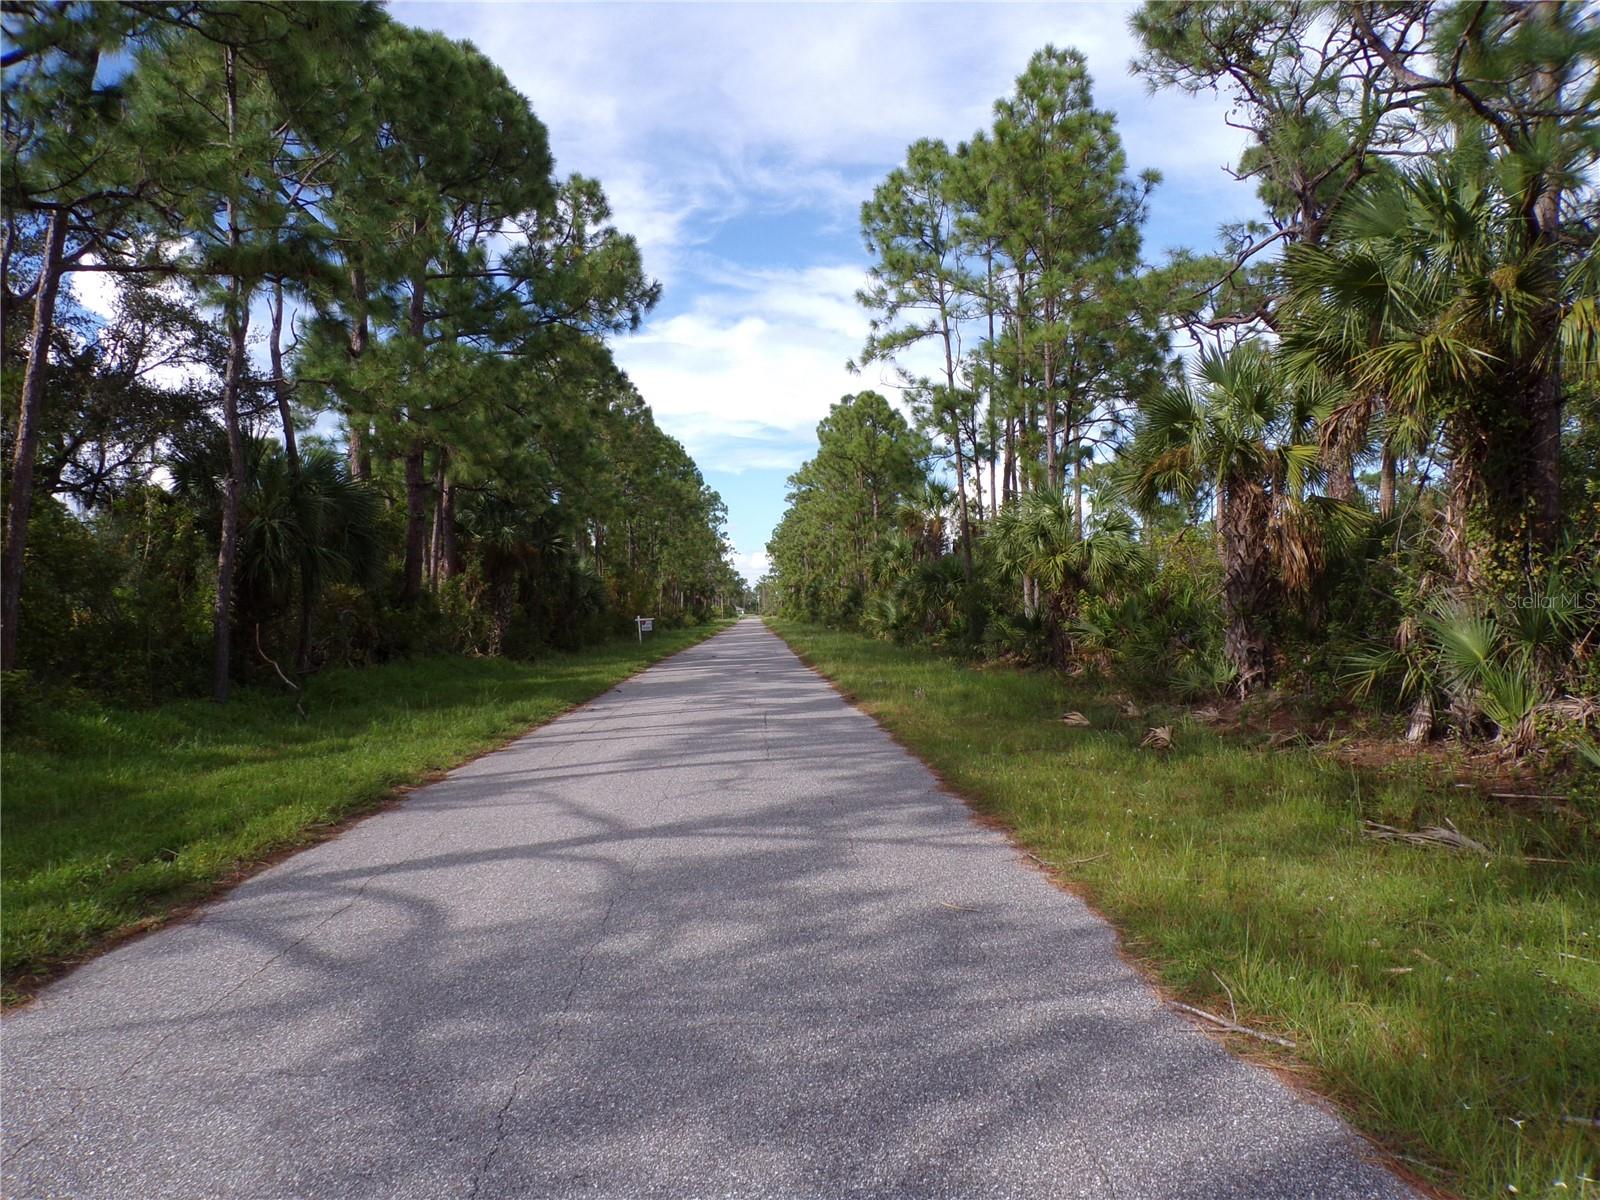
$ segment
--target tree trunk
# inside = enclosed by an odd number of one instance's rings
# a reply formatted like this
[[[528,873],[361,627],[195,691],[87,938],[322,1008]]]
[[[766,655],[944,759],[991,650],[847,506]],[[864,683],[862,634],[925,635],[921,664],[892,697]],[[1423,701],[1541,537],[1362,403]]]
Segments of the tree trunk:
[[[1075,450],[1072,461],[1073,483],[1074,528],[1076,539],[1082,541],[1084,534],[1084,505],[1081,455]],[[1075,422],[1076,406],[1069,404],[1064,431],[1069,445],[1077,446],[1075,434]]]
[[[422,593],[428,533],[428,486],[425,467],[425,447],[422,439],[416,438],[404,457],[404,470],[406,509],[405,551],[401,600],[407,602],[413,601]]]
[[[1456,585],[1467,588],[1472,587],[1477,572],[1469,527],[1469,520],[1476,490],[1474,470],[1463,460],[1464,454],[1453,454],[1446,486],[1444,556],[1453,566]]]
[[[952,334],[947,313],[941,300],[940,315],[947,385],[946,397],[949,408],[957,471],[958,495],[958,518],[965,578],[971,582],[973,569],[972,550],[967,502],[966,469],[962,446],[960,413],[957,407],[954,364],[952,348]]]
[[[1554,549],[1560,537],[1562,518],[1561,491],[1561,441],[1564,394],[1562,384],[1557,331],[1560,321],[1559,303],[1552,303],[1534,317],[1538,333],[1535,343],[1550,346],[1550,355],[1531,364],[1532,376],[1529,397],[1532,459],[1529,484],[1533,506],[1533,529],[1536,542],[1545,552]],[[1561,180],[1553,169],[1545,172],[1529,209],[1532,248],[1549,253],[1556,251],[1561,235]],[[1535,73],[1530,95],[1535,106],[1546,114],[1559,110],[1565,77],[1573,68],[1569,65],[1557,70],[1540,69]],[[1557,19],[1557,7],[1549,2],[1530,5],[1533,22],[1546,27]],[[1538,125],[1546,128],[1559,122],[1558,116],[1541,116]]]
[[[232,608],[238,536],[238,522],[245,472],[243,439],[239,421],[239,393],[246,362],[251,290],[237,273],[231,279],[227,318],[229,350],[222,390],[223,418],[229,453],[229,471],[225,481],[213,627],[213,701],[225,703],[230,691]],[[236,54],[232,46],[224,49],[229,141],[231,146],[236,136],[237,120]],[[238,254],[242,241],[236,198],[230,196],[226,205],[229,243],[233,271],[238,271]]]
[[[1017,271],[1015,328],[1016,348],[1016,375],[1015,384],[1020,402],[1018,414],[1016,476],[1016,494],[1020,495],[1028,491],[1032,482],[1031,464],[1026,459],[1032,451],[1035,428],[1033,406],[1027,390],[1025,334],[1023,324],[1025,297],[1025,281],[1020,264]]]
[[[1552,550],[1559,540],[1562,522],[1561,479],[1561,437],[1563,421],[1563,393],[1558,362],[1552,354],[1552,361],[1540,369],[1530,395],[1532,456],[1530,488],[1533,502],[1533,530],[1536,543],[1545,551]]]
[[[1381,519],[1388,519],[1394,515],[1396,492],[1396,455],[1391,443],[1385,439],[1382,451],[1379,486],[1378,511]]]
[[[970,581],[973,569],[971,541],[967,505],[966,470],[961,443],[960,423],[956,421],[952,429],[957,463],[958,501],[958,521],[965,576]]]
[[[406,511],[405,555],[401,599],[407,603],[414,600],[422,593],[428,530],[428,512],[424,441],[415,435],[404,460]],[[426,327],[425,293],[427,268],[425,264],[413,275],[409,308],[408,333],[417,344],[415,351],[419,364],[423,356]],[[408,411],[408,419],[415,423],[417,414]]]
[[[0,582],[0,669],[9,670],[16,666],[18,629],[26,541],[32,506],[40,419],[68,219],[64,207],[52,211],[46,234],[44,252],[35,289],[33,319],[19,405],[5,531],[2,578]]]
[[[285,457],[292,479],[298,484],[301,473],[291,402],[292,391],[285,376],[281,341],[285,306],[282,278],[274,279],[271,311],[270,356],[274,392],[281,423]],[[298,607],[294,661],[295,671],[303,674],[309,670],[311,632],[316,590],[315,578],[302,566],[299,583]]]
[[[347,466],[351,478],[358,482],[369,482],[371,478],[371,456],[367,446],[367,421],[350,414],[347,418]]]
[[[1264,488],[1250,480],[1235,478],[1224,483],[1225,503],[1219,506],[1223,547],[1225,630],[1225,654],[1238,672],[1238,691],[1247,696],[1269,682],[1270,646],[1262,623],[1270,598],[1272,576],[1267,532],[1271,502]]]
[[[444,514],[443,499],[445,476],[445,451],[441,448],[435,451],[435,462],[433,486],[434,500],[428,551],[427,576],[430,587],[436,591],[441,578],[441,557],[443,549],[443,526]]]
[[[352,265],[349,274],[352,298],[352,319],[347,352],[351,362],[356,363],[364,356],[369,342],[367,284],[364,268]],[[347,412],[348,462],[351,478],[365,483],[371,479],[371,458],[365,442],[369,423],[366,416]]]
[[[291,405],[291,388],[284,374],[281,340],[284,314],[284,300],[282,277],[274,280],[271,314],[270,355],[274,394],[279,412],[286,460],[292,477],[299,479],[300,463]]]
[[[971,467],[973,475],[976,518],[981,527],[985,519],[985,511],[983,467],[978,434],[977,412],[975,401],[969,430],[972,449]]]
[[[492,578],[489,587],[491,623],[487,651],[488,655],[496,657],[501,654],[515,613],[516,591],[514,580],[503,578]]]
[[[1341,442],[1330,448],[1328,453],[1327,480],[1327,493],[1330,499],[1342,502],[1348,502],[1354,499],[1356,492],[1354,469],[1354,456],[1351,448],[1345,441]]]
[[[441,582],[458,574],[458,558],[454,511],[455,486],[447,471],[441,471],[441,491],[439,499],[439,510],[441,514],[440,533],[439,577]]]
[[[989,377],[984,384],[984,402],[987,406],[986,426],[989,431],[989,514],[993,516],[1000,514],[1000,494],[995,488],[995,459],[1000,458],[1000,446],[995,445],[995,349],[995,257],[994,244],[984,246],[984,311],[989,319]]]
[[[295,657],[295,668],[297,673],[304,674],[310,670],[310,650],[315,594],[312,578],[302,573],[300,585]]]
[[[1006,419],[1004,438],[1004,459],[1002,475],[1005,502],[1013,500],[1017,494],[1016,473],[1016,451],[1014,434],[1015,424],[1009,414]]]
[[[1044,398],[1046,435],[1045,460],[1047,485],[1052,489],[1059,486],[1058,469],[1056,449],[1057,423],[1053,391],[1052,335],[1050,331],[1051,327],[1053,306],[1047,298],[1045,306],[1045,322],[1046,334],[1043,346]]]

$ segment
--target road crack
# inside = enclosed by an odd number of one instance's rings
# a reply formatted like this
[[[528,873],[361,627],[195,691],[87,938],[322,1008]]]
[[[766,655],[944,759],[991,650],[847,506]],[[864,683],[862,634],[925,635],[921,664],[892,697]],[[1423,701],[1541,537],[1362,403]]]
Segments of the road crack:
[[[210,1014],[297,949],[321,930],[359,903],[367,890],[376,880],[389,873],[398,864],[391,864],[366,877],[348,900],[316,922],[299,937],[270,956],[255,969],[242,977],[209,1003],[184,1019],[184,1029],[174,1029],[154,1042],[148,1051],[138,1057],[118,1075],[119,1080],[124,1080],[141,1068],[147,1066],[163,1047],[193,1022]]]
[[[552,1016],[552,1023],[559,1023],[571,1010],[575,997],[595,953],[608,934],[614,912],[620,902],[632,889],[642,852],[633,855],[621,885],[610,896],[596,932],[580,957],[561,1004]],[[507,1137],[506,1125],[509,1113],[520,1096],[523,1084],[541,1057],[548,1042],[548,1038],[540,1040],[536,1049],[527,1059],[513,1079],[505,1100],[496,1113],[493,1138],[474,1174],[466,1200],[475,1200]]]

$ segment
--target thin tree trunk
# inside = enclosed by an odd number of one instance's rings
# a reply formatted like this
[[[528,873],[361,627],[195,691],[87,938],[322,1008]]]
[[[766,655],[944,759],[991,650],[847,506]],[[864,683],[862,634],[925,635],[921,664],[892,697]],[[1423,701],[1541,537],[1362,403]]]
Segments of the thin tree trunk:
[[[295,666],[297,673],[304,674],[310,670],[310,649],[313,621],[315,594],[313,583],[309,576],[303,574],[300,581],[299,609],[297,623]]]
[[[1072,461],[1074,520],[1074,530],[1076,539],[1082,541],[1084,526],[1084,515],[1081,455],[1075,452]],[[1076,446],[1076,406],[1070,402],[1065,414],[1064,432],[1067,444]]]
[[[446,469],[445,465],[446,453],[442,447],[435,451],[435,463],[433,487],[434,493],[433,515],[429,541],[427,574],[430,586],[436,591],[442,578],[441,557],[443,552],[444,492]]]
[[[1396,490],[1396,455],[1391,443],[1386,439],[1383,445],[1380,472],[1378,510],[1380,518],[1387,519],[1393,516],[1395,508]]]
[[[1562,520],[1561,487],[1561,442],[1564,398],[1559,353],[1553,350],[1547,360],[1534,363],[1535,372],[1529,397],[1532,450],[1531,488],[1534,512],[1534,533],[1537,544],[1546,551],[1553,549],[1559,539]],[[1555,248],[1561,236],[1561,182],[1554,170],[1547,171],[1529,209],[1533,247],[1548,252]],[[1549,112],[1559,108],[1565,76],[1573,69],[1569,65],[1556,70],[1539,69],[1533,77],[1532,99],[1536,108]],[[1554,347],[1561,313],[1554,303],[1535,316],[1535,323],[1541,327],[1538,342]],[[1529,5],[1534,23],[1546,27],[1557,19],[1557,6],[1548,2]],[[1559,118],[1545,115],[1537,124],[1552,126]]]
[[[239,421],[239,393],[246,362],[250,290],[237,273],[231,278],[227,322],[229,333],[229,349],[222,391],[223,416],[229,454],[229,471],[225,481],[213,627],[213,700],[218,703],[227,702],[230,686],[233,593],[237,551],[239,510],[244,481],[244,447]],[[236,54],[232,46],[224,49],[229,145],[234,143],[237,130],[237,95]],[[230,196],[227,202],[228,241],[232,259],[231,270],[238,272],[238,253],[242,242],[236,197]]]
[[[301,471],[291,405],[292,390],[285,376],[281,341],[285,306],[282,277],[274,280],[271,314],[271,331],[269,345],[274,394],[279,412],[286,460],[292,477],[298,478]]]
[[[406,514],[405,551],[401,600],[410,602],[422,594],[428,530],[428,484],[425,467],[425,445],[421,438],[415,438],[404,458]]]
[[[985,521],[983,465],[979,450],[978,429],[976,407],[974,407],[970,429],[972,448],[971,467],[973,471],[976,518],[980,525]]]
[[[351,267],[349,275],[351,287],[353,315],[348,344],[348,356],[352,362],[358,362],[365,354],[369,341],[369,325],[366,275],[364,269],[358,265]],[[348,413],[347,418],[348,445],[347,450],[350,475],[355,480],[365,482],[371,479],[371,457],[366,445],[368,422],[367,416]]]
[[[960,423],[958,419],[953,423],[952,432],[957,463],[958,503],[958,526],[962,548],[964,568],[969,580],[972,572],[972,558],[967,499],[966,468],[963,450]]]
[[[285,376],[282,349],[282,333],[285,304],[282,278],[274,279],[271,310],[270,357],[274,391],[281,423],[285,457],[292,479],[298,482],[302,474],[291,404],[292,391]],[[309,671],[311,633],[317,581],[302,565],[299,590],[294,662],[297,673]]]
[[[1032,465],[1026,458],[1032,451],[1035,430],[1033,405],[1028,393],[1026,370],[1026,353],[1024,324],[1025,282],[1020,264],[1018,268],[1015,326],[1017,358],[1016,365],[1016,386],[1021,402],[1018,420],[1016,479],[1016,495],[1029,491],[1032,481]]]
[[[428,528],[427,491],[423,439],[418,434],[413,440],[404,460],[406,510],[406,534],[402,591],[401,598],[409,603],[422,593]],[[417,343],[417,356],[421,358],[426,327],[425,291],[426,283],[426,268],[424,264],[413,277],[409,309],[408,333]],[[415,423],[417,414],[411,413],[408,417]]]
[[[1558,357],[1552,354],[1552,362],[1541,367],[1530,396],[1532,455],[1531,488],[1533,503],[1535,540],[1543,550],[1553,549],[1559,539],[1562,521],[1561,482],[1561,438],[1564,415],[1563,393]]]
[[[449,579],[458,573],[458,557],[454,513],[455,485],[446,471],[442,471],[439,509],[441,513],[439,575],[441,581]]]
[[[1053,303],[1047,296],[1045,303],[1045,336],[1043,346],[1043,393],[1045,413],[1046,441],[1045,456],[1047,485],[1052,489],[1060,486],[1056,441],[1058,432],[1056,408],[1053,395]]]
[[[958,496],[958,518],[965,577],[970,583],[973,571],[972,550],[967,502],[966,469],[962,446],[960,414],[957,405],[951,329],[948,316],[941,297],[940,315],[947,385],[947,400],[949,404],[957,470]]]
[[[35,463],[39,438],[40,418],[68,218],[66,208],[53,209],[48,226],[39,278],[35,286],[33,321],[29,341],[28,360],[24,371],[15,436],[12,473],[6,518],[3,570],[0,582],[0,669],[9,670],[16,666],[21,593],[25,561],[24,554],[33,499]]]
[[[1005,421],[1004,444],[1004,460],[1002,477],[1005,500],[1009,503],[1017,496],[1016,462],[1015,420],[1009,414]]]
[[[1001,507],[1002,496],[996,487],[996,461],[1000,453],[1000,448],[994,435],[999,431],[995,419],[995,386],[996,374],[995,351],[995,329],[996,311],[994,288],[993,244],[989,242],[985,248],[986,279],[985,302],[987,325],[987,347],[988,370],[986,385],[986,421],[991,437],[989,457],[990,499],[992,514],[997,515]]]

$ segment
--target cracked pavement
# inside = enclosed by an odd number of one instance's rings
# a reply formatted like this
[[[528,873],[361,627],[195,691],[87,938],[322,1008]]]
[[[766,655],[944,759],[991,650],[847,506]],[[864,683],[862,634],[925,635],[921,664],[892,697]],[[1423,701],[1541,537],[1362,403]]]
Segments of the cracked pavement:
[[[1413,1195],[1337,1120],[1176,1017],[1117,955],[1112,929],[1041,875],[758,623],[748,619],[327,841],[263,872],[190,920],[126,945],[85,966],[3,1021],[3,1193],[8,1197],[944,1197],[1399,1198]]]

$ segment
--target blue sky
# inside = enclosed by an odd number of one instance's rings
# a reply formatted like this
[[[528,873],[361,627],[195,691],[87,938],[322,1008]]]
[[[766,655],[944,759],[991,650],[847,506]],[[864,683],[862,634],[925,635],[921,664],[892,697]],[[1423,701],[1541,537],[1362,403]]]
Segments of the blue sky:
[[[867,265],[856,227],[860,203],[915,139],[931,135],[955,142],[982,127],[1033,51],[1048,43],[1079,48],[1088,57],[1098,104],[1116,112],[1131,166],[1162,171],[1145,240],[1147,256],[1181,245],[1210,248],[1219,223],[1256,214],[1253,192],[1224,173],[1243,145],[1220,98],[1148,93],[1126,68],[1136,49],[1126,26],[1131,4],[493,4],[404,2],[391,6],[396,18],[471,40],[501,65],[549,128],[558,171],[595,175],[605,184],[621,228],[639,237],[648,271],[664,283],[663,301],[638,334],[618,340],[615,352],[666,430],[681,439],[729,506],[729,531],[740,569],[752,580],[765,566],[764,546],[783,509],[784,479],[815,449],[814,426],[841,395],[870,386],[894,394],[878,368],[852,377],[844,364],[860,350],[868,320],[852,300]]]

